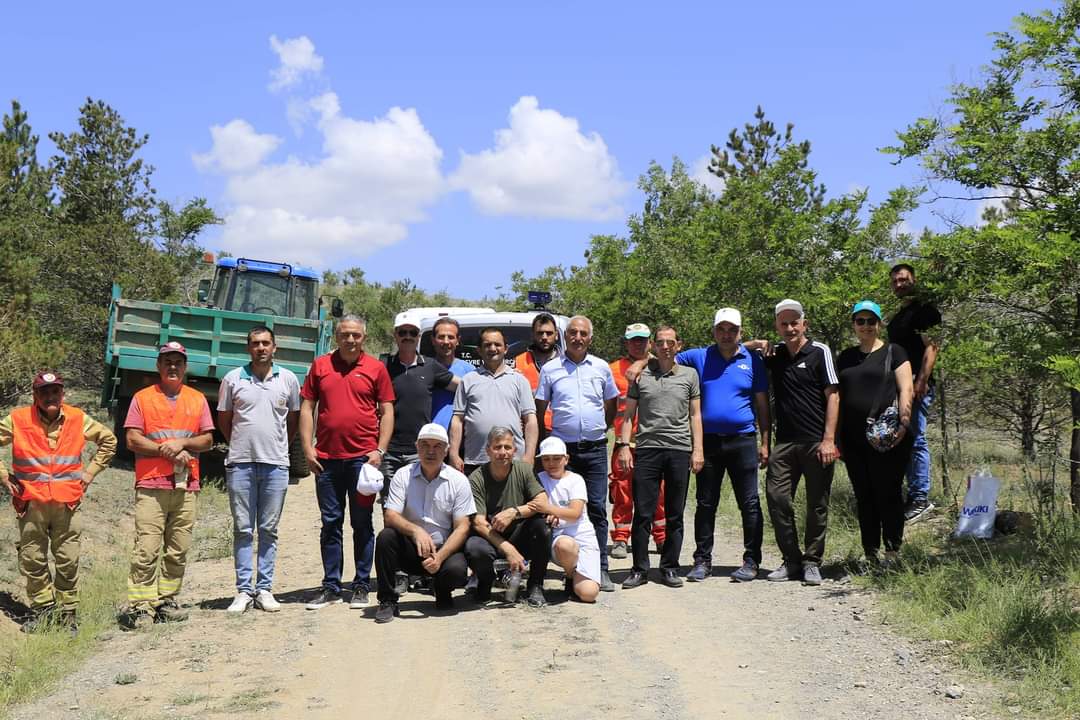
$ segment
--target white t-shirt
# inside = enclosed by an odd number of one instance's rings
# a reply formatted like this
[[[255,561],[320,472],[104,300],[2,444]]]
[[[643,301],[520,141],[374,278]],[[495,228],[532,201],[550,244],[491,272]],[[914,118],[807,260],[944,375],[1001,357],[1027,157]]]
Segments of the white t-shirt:
[[[565,508],[569,507],[571,500],[580,500],[587,504],[587,491],[583,476],[567,470],[559,480],[552,479],[546,471],[540,471],[538,477],[552,504]],[[552,531],[553,537],[565,535],[576,539],[580,545],[598,547],[595,531],[588,517],[586,508],[583,504],[580,517],[576,520],[570,521],[560,519]]]
[[[409,521],[423,528],[438,547],[444,544],[452,531],[454,521],[475,514],[476,508],[469,482],[465,475],[444,463],[438,476],[430,482],[423,476],[420,463],[416,462],[398,469],[390,483],[384,508],[399,512]]]

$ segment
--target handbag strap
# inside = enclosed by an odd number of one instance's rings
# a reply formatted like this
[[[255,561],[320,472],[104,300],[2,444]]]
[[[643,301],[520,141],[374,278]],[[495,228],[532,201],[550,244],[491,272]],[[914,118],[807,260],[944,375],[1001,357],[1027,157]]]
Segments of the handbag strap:
[[[886,357],[885,355],[884,369],[881,388],[876,397],[874,406],[869,415],[870,418],[877,418],[880,409],[882,404],[882,398],[888,382],[891,366],[892,348],[892,344],[888,342]]]

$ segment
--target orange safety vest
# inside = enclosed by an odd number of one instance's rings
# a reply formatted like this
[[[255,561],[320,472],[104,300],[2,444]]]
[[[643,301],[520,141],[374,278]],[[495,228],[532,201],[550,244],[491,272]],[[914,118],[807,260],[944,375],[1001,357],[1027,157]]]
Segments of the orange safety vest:
[[[536,364],[531,351],[527,350],[514,358],[514,369],[526,377],[534,394],[538,388],[541,366]],[[552,410],[549,402],[544,417],[544,425],[546,430],[550,431],[552,424]]]
[[[143,433],[147,439],[158,442],[169,439],[192,437],[199,434],[201,417],[206,400],[202,393],[183,384],[173,404],[166,396],[159,385],[155,384],[136,393],[134,399],[139,405],[144,421]],[[173,476],[174,472],[174,463],[166,458],[136,455],[135,464],[135,482],[152,478]],[[190,466],[190,478],[196,481],[199,477],[199,463],[196,455]]]
[[[623,357],[615,361],[609,363],[619,394],[618,407],[614,422],[614,431],[616,440],[621,437],[621,429],[629,384],[625,376],[626,371],[634,361],[627,357]],[[636,435],[638,424],[635,416],[632,432],[632,438]]]
[[[19,408],[11,413],[13,429],[12,464],[13,475],[20,485],[19,499],[23,501],[51,502],[71,504],[81,501],[84,490],[81,480],[83,476],[82,453],[85,445],[84,426],[84,413],[75,407],[63,403],[62,408],[64,419],[56,447],[52,448],[34,406]]]

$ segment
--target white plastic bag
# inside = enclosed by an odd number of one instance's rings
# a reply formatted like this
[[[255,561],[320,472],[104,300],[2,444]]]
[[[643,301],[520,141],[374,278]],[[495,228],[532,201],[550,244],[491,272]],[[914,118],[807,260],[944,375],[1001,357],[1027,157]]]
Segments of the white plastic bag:
[[[986,539],[993,536],[996,513],[996,502],[1001,482],[986,470],[982,469],[968,479],[968,488],[953,537],[969,536]]]

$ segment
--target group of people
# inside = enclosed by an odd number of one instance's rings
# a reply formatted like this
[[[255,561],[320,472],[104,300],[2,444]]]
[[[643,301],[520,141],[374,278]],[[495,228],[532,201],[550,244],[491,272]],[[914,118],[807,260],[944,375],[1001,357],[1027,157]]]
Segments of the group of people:
[[[758,487],[758,469],[766,468],[766,497],[783,563],[766,578],[820,584],[834,462],[843,458],[855,493],[863,548],[870,565],[895,565],[905,523],[929,512],[929,458],[924,436],[941,315],[916,296],[914,268],[900,263],[889,274],[902,308],[888,325],[889,343],[881,339],[883,311],[868,299],[850,311],[857,344],[834,357],[828,345],[807,338],[808,320],[800,302],[785,298],[774,307],[779,342],[742,339],[742,314],[732,307],[716,310],[709,347],[684,349],[676,327],[631,323],[624,332],[626,355],[610,364],[590,353],[593,325],[584,315],[569,318],[560,347],[557,320],[546,312],[535,315],[529,349],[507,363],[507,341],[497,327],[481,330],[478,368],[456,358],[460,326],[452,317],[441,318],[431,331],[435,357],[419,354],[420,321],[406,312],[394,319],[395,352],[383,361],[364,352],[366,322],[352,315],[337,321],[336,350],[315,360],[302,386],[292,372],[276,364],[273,329],[257,325],[246,336],[251,361],[223,378],[217,402],[218,427],[229,442],[225,479],[234,523],[235,595],[228,612],[281,609],[272,592],[278,527],[288,485],[289,443],[297,433],[315,478],[324,579],[306,607],[314,611],[346,600],[353,609],[369,606],[372,566],[377,566],[377,622],[393,621],[410,576],[428,578],[438,608],[451,608],[471,569],[476,601],[489,600],[502,563],[507,594],[538,607],[546,604],[543,582],[552,559],[564,572],[567,594],[587,603],[616,588],[608,572],[608,497],[612,499],[611,557],[633,556],[624,590],[650,582],[649,537],[657,543],[660,583],[673,588],[712,577],[714,529],[723,476],[729,476],[743,524],[743,558],[730,577],[743,583],[759,577],[764,526]],[[116,452],[113,432],[63,400],[63,380],[46,371],[33,380],[33,403],[0,420],[0,445],[13,444],[12,476],[0,466],[0,479],[11,493],[20,525],[20,564],[35,617],[28,630],[47,620],[75,628],[79,542],[78,506],[85,489]],[[124,626],[186,618],[177,602],[195,521],[200,452],[211,448],[214,425],[206,398],[185,383],[186,349],[174,341],[159,348],[158,382],[136,393],[124,423],[127,445],[135,454],[135,534]],[[691,471],[697,476],[693,565],[682,575],[683,519]],[[348,506],[355,566],[349,588],[343,587],[343,526]],[[792,503],[801,478],[807,482],[805,536],[800,546]],[[384,527],[376,539],[372,516],[381,502]],[[81,454],[88,440],[98,452],[84,469]],[[609,457],[607,433],[615,425],[615,442]],[[870,431],[885,422],[884,438]],[[47,564],[51,546],[56,575]]]

